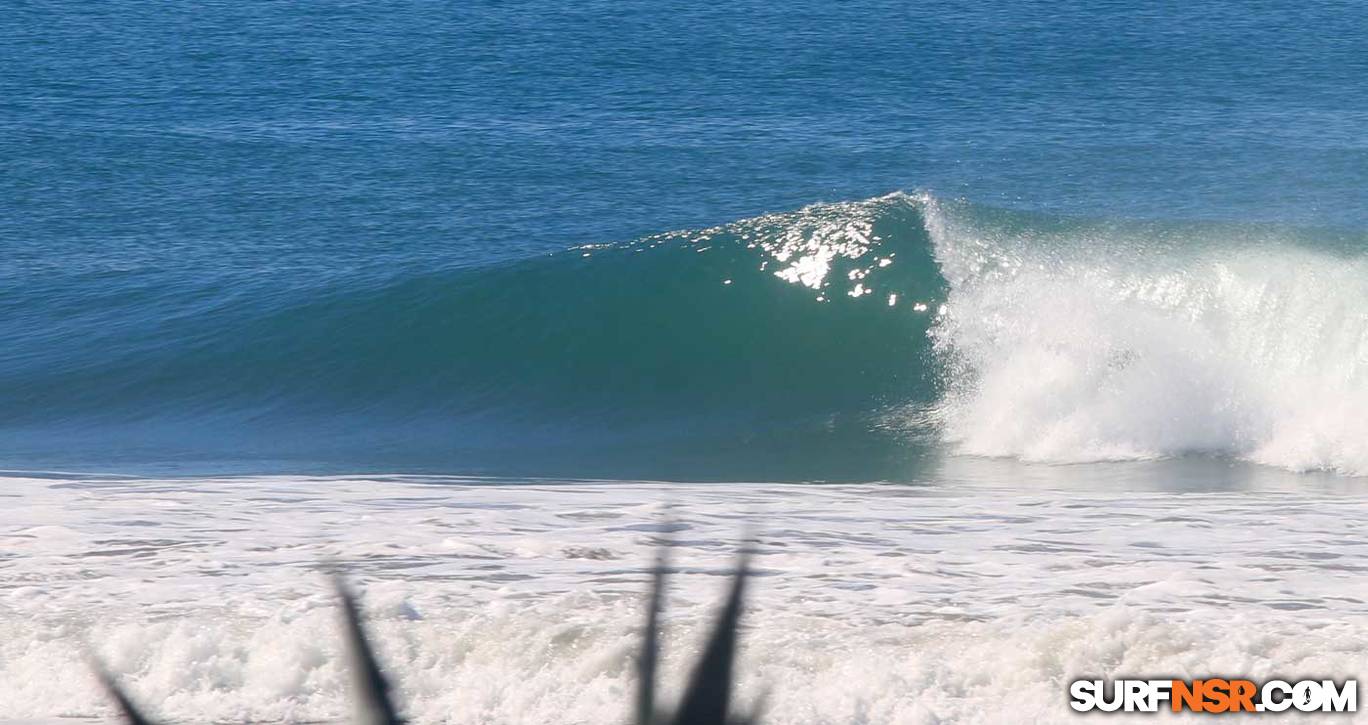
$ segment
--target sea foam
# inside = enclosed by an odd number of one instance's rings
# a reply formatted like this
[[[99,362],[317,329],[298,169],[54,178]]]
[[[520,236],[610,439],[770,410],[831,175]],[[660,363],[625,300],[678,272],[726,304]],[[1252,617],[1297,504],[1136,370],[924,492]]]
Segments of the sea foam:
[[[1198,453],[1238,458],[1299,471],[1316,469],[1368,476],[1368,280],[1368,262],[1362,254],[1301,245],[1264,230],[1205,227],[1154,229],[1078,224],[1055,229],[976,221],[949,204],[925,197],[925,217],[950,294],[932,337],[944,360],[948,392],[936,411],[946,437],[960,453],[1053,462],[1143,459]]]
[[[359,586],[378,653],[389,668],[407,715],[419,723],[626,722],[630,716],[633,671],[654,544],[666,533],[679,546],[668,592],[662,680],[678,686],[728,582],[743,522],[753,523],[758,541],[738,674],[743,707],[767,691],[766,724],[1070,722],[1066,693],[1070,677],[1113,675],[1363,676],[1361,652],[1368,646],[1368,588],[1351,563],[1368,554],[1355,526],[1368,512],[1363,500],[1298,493],[1155,494],[940,486],[685,485],[443,479],[278,478],[96,481],[4,479],[3,490],[25,515],[0,523],[0,541],[9,555],[0,570],[0,720],[112,716],[85,655],[92,650],[142,704],[165,721],[329,722],[345,717],[347,691],[336,601],[318,561],[345,564]],[[669,500],[673,525],[662,524],[660,504]],[[1276,510],[1277,527],[1262,526]]]

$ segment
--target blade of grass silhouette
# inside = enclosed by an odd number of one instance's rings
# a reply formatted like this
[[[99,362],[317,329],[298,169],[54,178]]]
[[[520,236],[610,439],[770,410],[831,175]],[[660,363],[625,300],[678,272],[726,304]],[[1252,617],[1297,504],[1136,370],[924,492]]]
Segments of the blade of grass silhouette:
[[[733,672],[751,550],[748,546],[740,555],[726,603],[718,617],[704,650],[693,671],[675,716],[671,719],[657,717],[655,709],[655,686],[660,653],[660,621],[664,598],[669,542],[665,542],[657,552],[638,667],[637,723],[643,725],[670,720],[676,725],[749,725],[756,722],[763,708],[763,694],[748,716],[729,719]],[[341,572],[334,566],[328,566],[343,609],[345,642],[350,673],[353,682],[356,725],[404,725],[392,700],[389,686],[366,635],[359,605]],[[92,659],[92,667],[101,683],[116,701],[127,725],[154,725],[152,721],[140,712],[99,661]]]
[[[359,606],[342,575],[334,569],[333,576],[334,586],[343,606],[346,644],[349,654],[349,664],[353,681],[356,725],[402,725],[403,721],[398,715],[390,695],[390,686],[383,674],[364,630]]]
[[[142,714],[118,685],[116,680],[104,667],[101,663],[95,660],[92,665],[96,675],[102,685],[118,705],[124,719],[128,725],[155,725],[153,720]]]
[[[732,587],[726,604],[718,618],[702,656],[692,674],[674,721],[675,725],[724,725],[728,720],[738,627],[742,610],[745,582],[748,575],[749,549],[744,549],[741,555],[732,582]]]
[[[655,721],[655,695],[656,675],[660,652],[659,641],[659,622],[663,603],[669,542],[667,541],[658,546],[647,607],[647,620],[644,628],[642,645],[638,660],[638,690],[636,722],[640,725],[649,725]]]

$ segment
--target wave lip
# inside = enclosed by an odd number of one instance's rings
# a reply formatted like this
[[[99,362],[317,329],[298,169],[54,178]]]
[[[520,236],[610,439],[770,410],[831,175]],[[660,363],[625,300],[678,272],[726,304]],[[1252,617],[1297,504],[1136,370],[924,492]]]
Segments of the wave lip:
[[[1226,456],[1298,471],[1322,470],[1368,476],[1368,259],[1362,255],[1212,227],[1124,228],[1075,224],[1056,229],[1023,227],[1008,220],[977,220],[956,206],[932,201],[927,207],[928,228],[950,289],[947,306],[931,335],[944,366],[948,390],[936,410],[943,437],[959,453],[1058,463],[1146,459],[1198,454]]]

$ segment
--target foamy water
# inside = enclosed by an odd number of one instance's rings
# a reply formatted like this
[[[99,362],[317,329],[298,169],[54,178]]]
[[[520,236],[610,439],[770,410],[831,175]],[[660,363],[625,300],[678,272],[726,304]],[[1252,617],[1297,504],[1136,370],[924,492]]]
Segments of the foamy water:
[[[317,564],[328,559],[344,563],[360,586],[379,649],[396,679],[407,714],[420,723],[546,723],[627,721],[632,683],[631,667],[648,567],[667,501],[673,504],[676,575],[670,585],[665,678],[677,686],[726,579],[742,530],[755,524],[759,543],[740,674],[743,702],[769,690],[768,723],[1056,722],[1070,720],[1065,683],[1076,676],[1149,675],[1362,676],[1368,643],[1368,541],[1358,524],[1368,513],[1368,496],[1320,492],[1128,493],[905,485],[819,485],[491,482],[467,479],[240,478],[154,481],[11,477],[0,484],[7,514],[0,528],[0,699],[7,722],[112,716],[88,671],[84,652],[94,650],[159,717],[183,722],[336,720],[346,714],[335,604]]]
[[[948,394],[936,413],[947,439],[962,453],[1051,462],[1151,459],[1196,453],[1236,458],[1295,471],[1326,470],[1361,477],[1368,471],[1368,273],[1368,262],[1361,256],[1296,245],[1267,230],[1184,228],[1119,230],[1111,225],[1076,225],[1065,231],[1034,231],[972,223],[929,196],[924,200],[928,231],[935,241],[937,258],[951,290],[934,335],[937,348],[949,361]]]

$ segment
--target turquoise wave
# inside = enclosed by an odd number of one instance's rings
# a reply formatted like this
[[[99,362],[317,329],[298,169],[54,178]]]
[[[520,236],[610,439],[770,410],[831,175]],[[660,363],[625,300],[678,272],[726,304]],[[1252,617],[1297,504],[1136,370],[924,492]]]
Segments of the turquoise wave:
[[[862,201],[812,205],[799,210],[486,266],[420,266],[412,249],[388,260],[286,260],[277,268],[229,266],[128,273],[106,268],[67,270],[48,286],[31,274],[23,294],[0,299],[5,338],[21,341],[0,364],[0,409],[7,448],[0,465],[179,466],[194,470],[371,469],[517,475],[776,480],[914,477],[933,452],[1058,463],[1213,455],[1294,469],[1368,475],[1368,434],[1359,411],[1368,405],[1368,247],[1362,234],[1253,225],[1056,218],[901,193]]]
[[[945,292],[917,198],[899,195],[862,202],[821,205],[710,228],[657,235],[620,244],[596,245],[490,267],[392,271],[381,268],[306,279],[238,279],[207,290],[200,279],[158,286],[142,280],[80,306],[68,289],[50,302],[53,314],[32,324],[27,356],[5,365],[0,400],[12,439],[37,449],[55,438],[122,456],[329,461],[345,466],[374,461],[484,470],[530,469],[606,473],[626,462],[636,473],[771,473],[774,463],[797,470],[811,463],[803,448],[839,440],[887,458],[908,445],[898,436],[878,431],[881,411],[936,399],[940,381],[929,362],[928,325]],[[694,465],[697,455],[726,449],[757,466]]]

